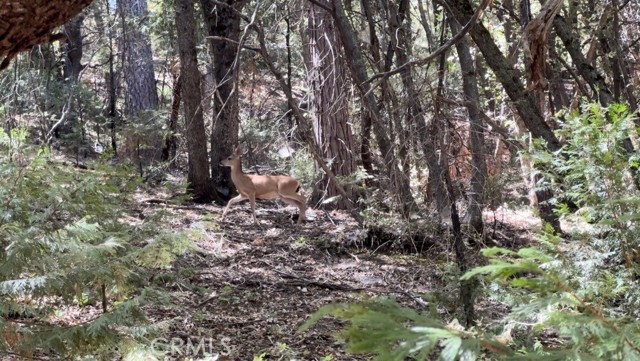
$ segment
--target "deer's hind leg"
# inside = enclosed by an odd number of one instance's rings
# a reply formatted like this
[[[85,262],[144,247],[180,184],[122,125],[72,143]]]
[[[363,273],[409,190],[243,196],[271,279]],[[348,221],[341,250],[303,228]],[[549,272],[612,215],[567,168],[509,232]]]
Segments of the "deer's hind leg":
[[[258,221],[257,220],[255,211],[256,207],[256,201],[255,203],[256,196],[255,198],[255,193],[251,193],[253,194],[248,194],[248,198],[250,202],[254,221],[255,224],[258,225]]]
[[[302,196],[295,194],[293,195],[281,195],[281,198],[287,203],[293,205],[295,205],[299,210],[298,224],[299,224],[306,220],[305,216],[306,210],[306,200]]]

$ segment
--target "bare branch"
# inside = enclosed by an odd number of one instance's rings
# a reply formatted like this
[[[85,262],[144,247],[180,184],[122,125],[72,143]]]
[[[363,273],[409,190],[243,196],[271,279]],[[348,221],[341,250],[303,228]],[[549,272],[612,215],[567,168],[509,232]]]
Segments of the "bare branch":
[[[216,40],[221,41],[225,41],[238,45],[242,48],[256,52],[260,53],[260,48],[244,44],[241,45],[240,42],[226,37],[218,36],[206,36],[205,39]]]
[[[452,46],[464,38],[464,37],[476,23],[487,7],[491,4],[493,0],[484,0],[473,15],[467,24],[462,28],[460,32],[446,42],[432,53],[421,59],[413,61],[410,61],[392,70],[374,75],[365,82],[371,82],[377,79],[383,78],[375,84],[372,89],[378,86],[386,79],[391,76],[401,72],[405,69],[411,67],[421,66],[433,60],[449,49]],[[448,8],[448,5],[442,0],[437,0],[443,5]]]

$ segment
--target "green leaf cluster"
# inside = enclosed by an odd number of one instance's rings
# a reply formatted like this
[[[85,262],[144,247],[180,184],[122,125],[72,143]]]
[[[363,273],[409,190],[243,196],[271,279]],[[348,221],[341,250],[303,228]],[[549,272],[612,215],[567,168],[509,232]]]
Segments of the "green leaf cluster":
[[[408,358],[419,360],[430,360],[438,358],[444,361],[453,360],[477,360],[480,348],[480,340],[473,333],[465,331],[457,324],[445,325],[426,313],[419,313],[412,309],[399,305],[392,299],[387,298],[352,304],[339,304],[325,306],[318,311],[301,327],[300,331],[306,330],[325,316],[332,315],[349,322],[337,336],[345,343],[348,351],[355,354],[364,353],[370,353],[374,355],[376,360],[404,360]]]
[[[99,161],[87,170],[78,169],[55,160],[46,148],[36,148],[26,145],[26,131],[15,129],[9,134],[0,130],[0,336],[0,353],[30,354],[34,352],[68,356],[87,354],[109,354],[125,343],[133,341],[146,322],[140,306],[162,298],[148,285],[155,269],[169,266],[174,257],[188,248],[190,243],[184,234],[168,231],[163,214],[148,215],[143,221],[130,215],[127,210],[139,181],[127,168],[118,168]]]

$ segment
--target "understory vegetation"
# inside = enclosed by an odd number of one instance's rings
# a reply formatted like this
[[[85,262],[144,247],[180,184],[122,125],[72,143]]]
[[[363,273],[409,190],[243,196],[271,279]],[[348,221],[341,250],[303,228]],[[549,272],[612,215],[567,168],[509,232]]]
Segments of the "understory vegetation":
[[[139,178],[129,169],[100,161],[93,162],[84,170],[61,160],[44,147],[30,145],[25,130],[13,129],[10,134],[0,130],[0,203],[2,207],[0,218],[0,315],[0,329],[3,335],[2,349],[30,359],[33,355],[53,353],[70,357],[89,354],[115,355],[143,340],[152,331],[146,328],[142,307],[148,304],[167,302],[167,297],[153,284],[153,278],[172,264],[176,257],[192,247],[198,231],[173,232],[166,224],[166,215],[161,212],[148,213],[142,218],[132,216],[136,206],[132,196],[141,183]],[[83,309],[81,318],[69,323],[71,316]]]
[[[640,81],[640,2],[625,0],[349,0],[0,0],[0,360],[146,360],[216,361],[513,360],[640,361]]]
[[[528,155],[546,175],[538,186],[552,188],[559,196],[552,202],[569,226],[566,234],[556,235],[550,226],[539,230],[530,246],[519,248],[484,247],[478,266],[464,274],[452,270],[447,278],[476,279],[480,284],[478,299],[506,309],[497,320],[481,309],[477,325],[466,330],[458,321],[459,314],[442,314],[452,296],[415,295],[429,301],[417,310],[388,297],[365,297],[367,301],[323,306],[297,332],[305,332],[324,316],[332,315],[347,322],[338,335],[349,352],[375,355],[378,360],[429,359],[436,356],[444,360],[504,359],[575,360],[633,360],[639,358],[640,328],[637,322],[640,298],[638,275],[638,192],[634,187],[638,161],[627,158],[623,145],[635,118],[624,106],[616,105],[605,109],[590,103],[574,114],[567,114],[561,136],[573,138],[558,152],[535,150]],[[52,352],[67,355],[154,355],[144,344],[163,332],[148,324],[142,308],[150,304],[171,303],[157,281],[179,255],[191,249],[203,235],[202,225],[195,224],[175,233],[162,212],[141,211],[133,195],[143,185],[133,171],[98,160],[85,168],[77,167],[52,154],[47,148],[28,145],[25,131],[14,129],[10,134],[0,133],[2,180],[0,200],[4,206],[1,226],[3,245],[0,282],[3,344],[21,356]],[[72,309],[85,310],[83,317],[72,327],[64,315]],[[144,212],[144,218],[131,213]]]
[[[537,186],[551,188],[559,197],[553,200],[557,211],[576,225],[566,235],[555,235],[552,227],[544,227],[534,238],[534,245],[517,249],[490,247],[481,250],[488,264],[477,267],[462,275],[462,279],[478,279],[484,284],[482,297],[506,305],[509,310],[498,323],[477,325],[471,329],[462,328],[456,319],[443,319],[437,311],[440,306],[437,302],[421,312],[405,307],[390,299],[375,299],[362,303],[326,306],[316,313],[303,330],[325,315],[334,315],[349,323],[339,334],[351,352],[358,353],[374,353],[378,360],[430,359],[436,355],[443,360],[503,359],[508,360],[640,360],[640,283],[638,262],[639,214],[640,194],[634,184],[637,176],[638,159],[627,155],[623,145],[634,126],[635,115],[622,105],[614,105],[606,109],[589,103],[578,112],[567,114],[561,136],[570,138],[567,146],[556,152],[537,150],[529,155],[540,169],[546,170],[544,180]]]

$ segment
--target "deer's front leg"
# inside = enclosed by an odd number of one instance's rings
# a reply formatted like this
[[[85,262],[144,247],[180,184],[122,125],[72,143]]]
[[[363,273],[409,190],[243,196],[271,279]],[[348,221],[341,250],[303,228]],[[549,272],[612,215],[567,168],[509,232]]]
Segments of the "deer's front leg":
[[[228,203],[223,212],[221,220],[223,220],[231,205],[241,201],[247,198],[241,194],[229,200]]]

